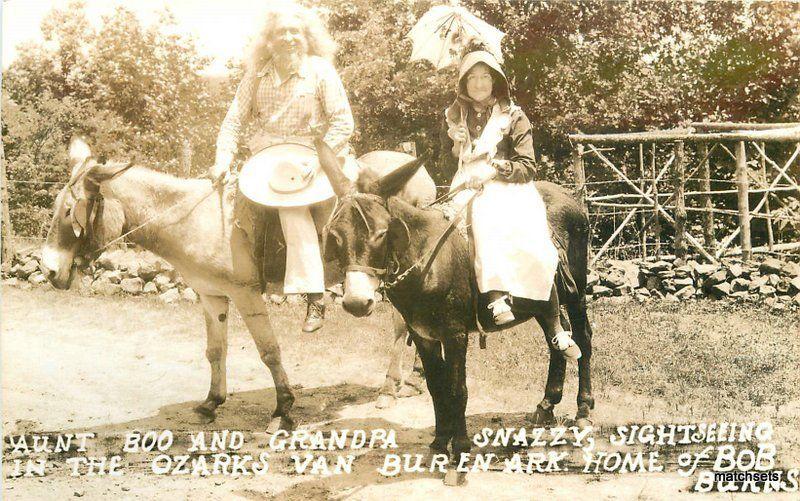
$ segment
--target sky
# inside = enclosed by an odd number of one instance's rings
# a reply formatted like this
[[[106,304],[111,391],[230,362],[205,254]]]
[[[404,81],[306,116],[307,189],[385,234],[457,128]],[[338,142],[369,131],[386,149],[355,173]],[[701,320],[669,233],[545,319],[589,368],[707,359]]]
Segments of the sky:
[[[250,39],[256,33],[261,15],[271,0],[84,0],[87,16],[96,27],[100,25],[102,16],[113,12],[116,7],[122,5],[136,13],[145,26],[155,21],[159,12],[167,5],[176,17],[177,31],[194,35],[199,53],[214,58],[207,74],[224,74],[226,61],[232,57],[241,58]],[[26,41],[43,41],[40,29],[40,22],[54,6],[64,8],[69,4],[69,0],[2,0],[2,66],[4,70],[15,59],[17,45]]]

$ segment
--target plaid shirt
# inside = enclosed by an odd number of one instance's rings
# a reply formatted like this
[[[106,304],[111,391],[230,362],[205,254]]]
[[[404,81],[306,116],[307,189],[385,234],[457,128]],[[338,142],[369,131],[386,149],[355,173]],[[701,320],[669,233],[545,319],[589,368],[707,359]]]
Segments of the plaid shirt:
[[[270,61],[254,76],[250,73],[245,75],[237,90],[236,94],[223,122],[217,141],[216,163],[220,165],[231,165],[244,129],[249,129],[244,135],[258,141],[259,149],[291,137],[312,139],[311,126],[322,126],[325,142],[337,153],[343,152],[354,129],[354,124],[351,109],[342,83],[336,71],[330,62],[315,56],[308,56],[301,64],[298,69],[282,82]]]

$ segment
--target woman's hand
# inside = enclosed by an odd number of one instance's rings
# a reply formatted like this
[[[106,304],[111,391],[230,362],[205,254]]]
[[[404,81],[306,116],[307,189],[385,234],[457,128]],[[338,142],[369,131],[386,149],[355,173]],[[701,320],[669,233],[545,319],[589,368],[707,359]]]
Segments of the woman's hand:
[[[467,130],[465,126],[461,125],[455,127],[450,131],[452,139],[456,142],[465,143],[467,140]]]
[[[230,166],[223,164],[216,164],[210,168],[206,175],[212,182],[212,184],[227,184],[229,180],[231,175]]]
[[[502,160],[498,159],[492,161],[492,166],[497,170],[498,174],[502,177],[508,177],[513,171],[511,164],[508,160]]]
[[[478,190],[482,188],[486,180],[485,178],[478,176],[473,176],[468,177],[465,181],[464,185],[467,189]]]

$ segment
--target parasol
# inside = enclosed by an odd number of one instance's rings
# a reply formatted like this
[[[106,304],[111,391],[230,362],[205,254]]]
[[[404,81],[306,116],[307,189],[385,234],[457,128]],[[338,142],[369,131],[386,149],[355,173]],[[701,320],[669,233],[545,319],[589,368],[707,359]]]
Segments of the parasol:
[[[429,60],[437,70],[444,68],[458,61],[463,54],[464,49],[473,41],[479,41],[502,63],[502,58],[500,46],[504,33],[479,18],[455,2],[450,4],[434,6],[428,12],[424,14],[407,35],[414,43],[410,60]]]

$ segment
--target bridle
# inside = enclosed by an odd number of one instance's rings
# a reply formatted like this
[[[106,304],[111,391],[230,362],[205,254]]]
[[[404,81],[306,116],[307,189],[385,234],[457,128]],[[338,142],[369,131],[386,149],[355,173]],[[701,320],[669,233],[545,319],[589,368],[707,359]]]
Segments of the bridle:
[[[94,231],[94,222],[97,216],[102,210],[104,199],[100,191],[100,184],[113,179],[125,172],[133,166],[133,162],[129,161],[103,181],[96,181],[86,177],[90,170],[97,164],[91,155],[83,161],[78,171],[66,185],[68,190],[75,201],[72,206],[70,215],[73,225],[73,231],[75,231],[75,210],[84,201],[86,217],[85,221],[77,221],[82,231],[75,233],[79,243],[78,254],[85,257],[97,257],[108,245],[90,251],[86,249],[87,245],[91,241]],[[84,197],[79,197],[74,190],[74,186],[80,181],[84,182]]]
[[[323,228],[323,257],[325,254],[328,237],[331,227],[341,215],[346,207],[351,206],[355,208],[366,227],[368,236],[372,234],[372,229],[365,212],[359,201],[362,199],[375,201],[388,210],[386,202],[382,197],[373,194],[356,192],[351,192],[337,199],[335,206],[328,220]],[[368,275],[382,280],[388,274],[388,267],[380,268],[365,265],[351,264],[345,268],[345,272],[362,272]],[[389,260],[389,248],[387,244],[386,249],[386,255],[383,262],[388,264]]]
[[[383,280],[383,289],[388,290],[395,287],[407,278],[413,271],[421,268],[421,276],[425,277],[429,271],[436,257],[449,236],[457,226],[466,211],[471,206],[473,198],[481,192],[477,191],[471,197],[459,210],[442,233],[437,239],[436,244],[423,254],[409,267],[399,274],[400,265],[387,243],[386,248],[386,254],[383,262],[387,264],[385,268],[380,268],[363,265],[350,264],[345,268],[346,272],[361,272]],[[370,236],[372,231],[365,213],[358,200],[363,199],[372,200],[377,202],[388,211],[388,206],[386,200],[377,195],[365,193],[353,192],[338,199],[330,217],[323,229],[323,256],[330,227],[338,218],[346,205],[353,205],[364,223]],[[428,205],[429,207],[438,202],[447,199],[452,199],[461,189],[450,193]],[[392,271],[388,270],[391,265]]]

